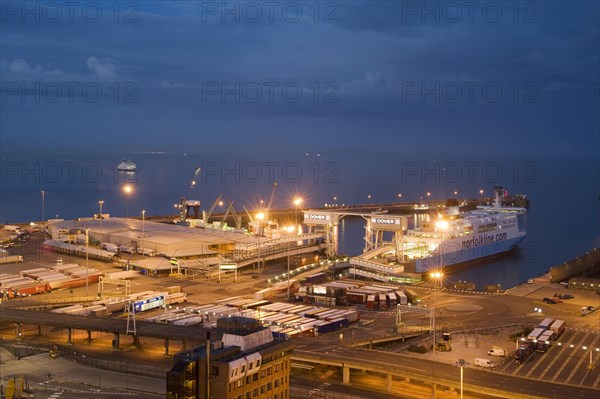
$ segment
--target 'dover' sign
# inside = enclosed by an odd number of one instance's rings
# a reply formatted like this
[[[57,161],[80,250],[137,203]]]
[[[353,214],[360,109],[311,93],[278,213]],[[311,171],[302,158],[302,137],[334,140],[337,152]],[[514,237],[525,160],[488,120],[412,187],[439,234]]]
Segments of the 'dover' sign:
[[[371,216],[371,224],[374,229],[391,230],[406,230],[408,226],[408,222],[406,217],[400,216]]]
[[[307,224],[329,224],[331,215],[327,213],[315,212],[305,212],[304,215],[304,223]]]

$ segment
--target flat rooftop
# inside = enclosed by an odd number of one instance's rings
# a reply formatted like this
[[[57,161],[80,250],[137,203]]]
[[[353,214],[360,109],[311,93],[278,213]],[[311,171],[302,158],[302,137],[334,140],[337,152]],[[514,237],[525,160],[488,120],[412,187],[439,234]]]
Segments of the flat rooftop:
[[[205,245],[213,245],[237,243],[248,244],[256,244],[257,240],[263,240],[263,238],[232,232],[207,228],[198,228],[169,224],[126,218],[110,218],[102,220],[89,220],[79,221],[71,220],[52,222],[52,228],[69,230],[78,229],[82,230],[89,229],[91,235],[98,235],[102,232],[103,237],[116,236],[138,240],[142,238],[144,242],[168,245],[193,242],[201,243]]]

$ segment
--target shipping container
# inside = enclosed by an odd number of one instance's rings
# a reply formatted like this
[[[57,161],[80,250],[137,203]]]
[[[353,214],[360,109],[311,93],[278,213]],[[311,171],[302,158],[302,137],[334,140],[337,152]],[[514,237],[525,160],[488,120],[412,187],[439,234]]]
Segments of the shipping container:
[[[350,303],[361,304],[366,302],[367,296],[365,293],[361,293],[354,291],[350,292],[346,292],[346,300]]]
[[[378,299],[376,302],[375,297],[375,295],[368,295],[367,300],[367,309],[372,310],[378,310],[379,308],[379,303]]]
[[[537,327],[539,328],[536,328],[530,332],[527,338],[529,340],[536,340],[546,331],[545,328]]]
[[[403,305],[408,305],[408,299],[406,295],[403,291],[396,291],[396,293],[398,300],[398,304]]]
[[[549,329],[552,324],[555,321],[551,318],[546,318],[537,326],[544,329]]]
[[[564,332],[566,325],[565,321],[563,320],[556,320],[550,327],[549,329],[555,333],[557,338]]]

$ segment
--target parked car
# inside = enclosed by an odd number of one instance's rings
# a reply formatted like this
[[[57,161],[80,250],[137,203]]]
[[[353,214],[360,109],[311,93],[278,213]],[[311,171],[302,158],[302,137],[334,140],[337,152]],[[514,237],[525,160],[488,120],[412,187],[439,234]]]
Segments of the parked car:
[[[542,301],[548,304],[557,304],[558,302],[559,301],[551,298],[544,297]]]
[[[553,295],[555,296],[554,297],[561,299],[573,299],[574,297],[573,295],[565,293],[557,293]]]

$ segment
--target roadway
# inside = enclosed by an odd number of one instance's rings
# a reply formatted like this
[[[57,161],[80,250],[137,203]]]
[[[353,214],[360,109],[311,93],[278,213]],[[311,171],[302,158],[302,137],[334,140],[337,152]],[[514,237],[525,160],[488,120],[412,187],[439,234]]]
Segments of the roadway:
[[[443,363],[397,354],[378,351],[375,357],[372,350],[343,347],[337,347],[322,351],[311,351],[295,350],[294,355],[295,361],[303,360],[316,361],[326,364],[337,365],[345,364],[358,369],[368,369],[386,370],[391,373],[407,376],[414,380],[422,380],[428,382],[443,381],[450,381],[457,385],[459,380],[459,367]],[[496,371],[486,371],[473,368],[469,368],[464,377],[465,391],[482,391],[480,387],[488,388],[492,390],[505,391],[517,394],[525,394],[560,399],[567,399],[597,397],[598,389],[573,386],[559,383],[525,378],[519,376],[503,374]]]
[[[71,328],[77,330],[103,332],[125,334],[127,330],[127,320],[125,319],[110,317],[99,317],[54,313],[24,310],[2,307],[0,311],[0,324],[9,323],[19,323],[31,325],[54,326],[52,327]],[[204,335],[202,329],[196,326],[178,326],[170,324],[167,325],[136,320],[136,335],[142,337],[146,337],[179,340],[185,341],[190,339],[190,337],[199,337]]]

